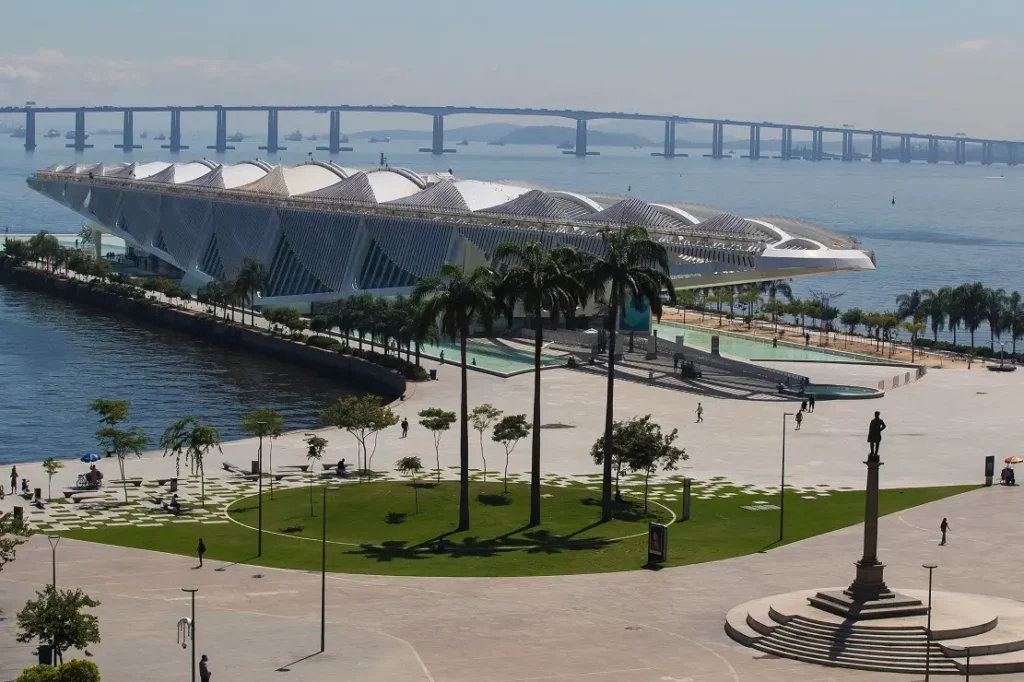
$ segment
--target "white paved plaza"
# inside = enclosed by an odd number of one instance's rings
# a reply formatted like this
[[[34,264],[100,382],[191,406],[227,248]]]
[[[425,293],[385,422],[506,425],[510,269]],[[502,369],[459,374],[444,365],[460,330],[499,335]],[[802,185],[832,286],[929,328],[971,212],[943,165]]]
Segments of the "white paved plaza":
[[[318,649],[319,575],[215,563],[194,571],[194,559],[61,540],[57,583],[64,587],[81,586],[99,601],[104,641],[92,650],[107,679],[187,679],[187,654],[174,644],[175,621],[188,611],[182,586],[200,586],[200,651],[209,654],[217,680],[433,680],[437,682],[630,679],[640,682],[880,679],[882,675],[824,668],[768,657],[735,644],[722,632],[725,613],[743,601],[777,593],[849,582],[861,546],[859,526],[759,554],[727,561],[652,572],[518,579],[422,579],[335,575],[328,578],[328,653],[306,659]],[[1019,454],[1019,417],[1024,375],[1002,375],[978,370],[938,370],[877,400],[820,402],[799,431],[787,433],[787,482],[805,488],[863,487],[866,425],[875,409],[889,424],[882,447],[884,487],[981,482],[984,456]],[[1023,598],[1014,576],[1024,556],[1024,531],[1016,521],[1024,489],[994,487],[938,502],[882,519],[880,553],[891,586],[919,590],[926,580],[920,563],[935,560],[940,566],[936,582],[943,590]],[[621,381],[616,385],[616,417],[650,414],[665,427],[677,427],[690,459],[679,473],[706,481],[716,476],[741,485],[769,490],[778,484],[782,415],[793,403],[715,399]],[[544,474],[571,478],[597,473],[588,450],[601,431],[605,384],[601,378],[561,369],[544,372],[544,423],[564,427],[544,429]],[[31,659],[31,646],[14,644],[13,614],[50,578],[50,547],[37,536],[0,575],[0,680],[12,679]],[[431,405],[456,410],[459,390],[457,368],[438,365],[440,382],[417,386],[395,409],[413,423],[408,440],[395,428],[381,436],[373,467],[384,470],[400,456],[415,454],[433,463],[431,435],[416,424],[415,412]],[[503,380],[471,372],[470,405],[489,401],[509,413],[531,413],[532,376]],[[891,367],[800,366],[815,381],[872,385],[896,373]],[[229,443],[206,464],[209,474],[222,479],[221,460],[245,467],[255,456],[255,440]],[[153,454],[128,462],[128,475],[154,479],[173,475],[173,461]],[[305,462],[301,433],[284,436],[274,444],[274,468]],[[349,435],[328,429],[328,461],[355,460],[355,443]],[[458,434],[452,430],[442,441],[441,468],[457,464]],[[251,485],[216,481],[211,492],[220,500],[251,491]],[[73,460],[54,480],[54,495],[87,466]],[[521,475],[528,469],[529,442],[523,442],[513,455],[511,469]],[[937,548],[937,524],[946,515],[954,529],[949,547]],[[23,464],[18,471],[45,488],[45,476],[36,464]],[[500,460],[498,446],[487,442],[491,471]],[[471,434],[471,460],[479,467],[476,433]],[[115,462],[99,462],[110,480],[116,477]],[[697,400],[704,404],[704,424],[694,424]]]

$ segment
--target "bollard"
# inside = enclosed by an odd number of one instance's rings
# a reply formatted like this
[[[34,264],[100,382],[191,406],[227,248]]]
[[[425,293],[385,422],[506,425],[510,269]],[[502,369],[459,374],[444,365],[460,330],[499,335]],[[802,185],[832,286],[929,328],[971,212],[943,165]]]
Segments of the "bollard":
[[[22,522],[24,519],[24,511],[22,506],[13,506],[13,514],[15,522]]]
[[[178,488],[178,482],[177,478],[171,478],[169,482],[169,493],[173,493],[177,492]]]
[[[40,502],[42,498],[41,493],[41,488],[37,487],[35,487],[33,493],[34,491],[34,501],[36,502]]]
[[[985,457],[985,486],[988,487],[992,486],[994,474],[995,462],[995,456],[990,455]]]
[[[683,494],[682,513],[679,521],[686,521],[690,519],[691,505],[691,489],[692,479],[686,477],[683,482]]]
[[[251,474],[257,475],[260,474],[259,465],[259,460],[251,460]]]

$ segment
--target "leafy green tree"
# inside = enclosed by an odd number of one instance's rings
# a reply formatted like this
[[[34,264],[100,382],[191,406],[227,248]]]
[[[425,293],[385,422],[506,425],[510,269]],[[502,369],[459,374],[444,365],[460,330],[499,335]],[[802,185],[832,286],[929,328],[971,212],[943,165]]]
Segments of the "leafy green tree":
[[[93,400],[90,406],[91,410],[98,414],[101,427],[96,433],[97,440],[107,453],[117,457],[121,478],[125,501],[128,502],[127,482],[125,472],[125,459],[132,454],[141,458],[142,451],[149,443],[149,437],[139,428],[134,426],[124,429],[118,427],[129,419],[130,403],[126,400],[99,399]]]
[[[93,662],[89,660],[79,659],[74,659],[61,665],[59,669],[59,682],[100,682],[100,676],[98,666]]]
[[[328,444],[328,440],[315,434],[308,434],[304,441],[307,445],[306,458],[310,465],[309,486],[309,492],[310,514],[314,516],[313,499],[313,482],[315,473],[314,462],[319,462],[323,459],[323,454]]]
[[[442,335],[453,340],[457,338],[460,346],[461,371],[460,424],[460,477],[459,530],[464,531],[470,528],[469,483],[469,437],[467,357],[467,342],[475,323],[487,322],[493,317],[496,307],[493,292],[494,273],[486,268],[480,267],[468,272],[458,265],[446,263],[441,266],[439,276],[421,279],[414,292],[414,298],[421,307],[420,328],[427,328],[435,324]]]
[[[919,334],[925,330],[925,326],[923,322],[917,321],[912,321],[910,322],[904,322],[902,326],[911,334],[911,345],[912,355],[911,362],[915,362],[915,354],[917,342]]]
[[[407,456],[399,459],[396,463],[396,470],[403,474],[411,478],[414,491],[414,497],[415,513],[418,514],[418,492],[417,477],[423,468],[420,458],[415,456]]]
[[[321,410],[321,420],[324,424],[345,430],[355,438],[359,446],[361,459],[360,476],[362,477],[364,468],[367,474],[372,475],[371,464],[377,445],[377,438],[380,432],[398,423],[399,419],[388,405],[382,404],[379,397],[369,394],[361,396],[348,396],[338,399]],[[373,439],[372,453],[368,448],[367,442],[372,435]]]
[[[487,464],[484,451],[483,435],[502,414],[501,410],[488,403],[484,403],[475,407],[470,414],[470,418],[474,429],[478,431],[479,435],[481,456],[483,463],[483,479],[486,483],[487,469]]]
[[[685,289],[677,291],[677,302],[683,314],[683,319],[682,321],[685,325],[686,319],[686,313],[688,309],[694,309],[697,304],[697,291],[693,289]]]
[[[37,598],[29,601],[17,616],[18,632],[17,641],[21,643],[29,643],[37,639],[49,643],[56,653],[59,662],[63,664],[63,653],[69,649],[84,650],[90,645],[100,642],[99,622],[95,615],[83,612],[83,609],[98,607],[101,603],[84,594],[81,589],[55,591],[53,585],[48,585],[41,591],[37,591]]]
[[[739,296],[739,302],[743,304],[746,308],[746,321],[749,328],[752,324],[753,317],[756,312],[756,306],[762,300],[755,285],[749,285],[742,290]]]
[[[44,665],[40,664],[24,669],[21,674],[17,677],[15,682],[60,682],[60,672],[57,667],[50,665]]]
[[[61,249],[59,242],[56,237],[44,230],[30,238],[28,242],[28,250],[30,255],[33,259],[43,263],[52,270],[54,269],[54,260]]]
[[[265,438],[269,439],[269,461],[268,466],[271,476],[269,480],[270,490],[270,498],[273,499],[273,462],[272,457],[274,441],[283,434],[285,426],[283,417],[278,411],[271,408],[263,407],[248,412],[242,415],[240,428],[242,432],[254,437]]]
[[[204,425],[195,417],[186,417],[175,422],[165,430],[158,443],[164,452],[164,456],[173,455],[175,458],[176,474],[180,475],[181,458],[183,454],[193,476],[199,474],[201,481],[201,506],[205,509],[205,481],[204,460],[209,451],[214,448],[221,452],[219,431],[215,427]]]
[[[12,262],[16,266],[21,265],[31,257],[28,245],[24,240],[17,239],[5,238],[4,243],[4,250],[5,254]]]
[[[610,448],[613,425],[614,391],[615,337],[619,324],[619,315],[628,304],[639,308],[646,304],[659,321],[662,313],[661,291],[667,289],[670,301],[675,302],[675,291],[669,273],[668,255],[663,245],[652,240],[645,228],[635,226],[602,230],[603,251],[593,262],[588,283],[593,290],[604,289],[607,293],[607,311],[605,327],[609,340],[605,427],[606,439]],[[602,485],[602,521],[612,519],[612,463],[609,451],[604,466]]]
[[[446,411],[440,408],[428,408],[418,412],[419,420],[419,424],[431,432],[433,436],[437,466],[436,473],[438,484],[441,480],[441,470],[439,458],[439,449],[441,438],[446,431],[458,420],[454,411]]]
[[[528,436],[530,431],[530,426],[527,422],[524,414],[508,415],[503,418],[495,425],[492,436],[493,441],[502,443],[506,453],[506,461],[504,469],[504,495],[508,493],[507,486],[510,455],[518,441]]]
[[[687,460],[688,456],[683,449],[675,447],[674,443],[678,436],[678,430],[674,429],[668,433],[663,433],[659,425],[651,421],[651,414],[641,418],[635,417],[631,420],[616,422],[613,430],[610,447],[603,436],[597,440],[590,451],[596,462],[600,457],[602,462],[609,452],[632,471],[644,473],[644,513],[648,513],[648,489],[650,476],[659,469],[674,470],[680,460]]]
[[[504,300],[509,308],[514,308],[518,302],[534,323],[534,387],[530,525],[540,525],[541,415],[541,390],[543,335],[543,314],[546,309],[554,317],[557,310],[572,311],[585,294],[580,278],[582,273],[581,260],[577,251],[566,247],[558,247],[548,250],[539,241],[529,240],[524,244],[505,242],[499,245],[492,256],[492,261],[499,268],[498,297]]]
[[[864,315],[863,311],[859,308],[850,308],[843,312],[840,317],[840,323],[848,329],[849,334],[854,334],[857,326],[863,323]]]
[[[33,533],[29,526],[22,520],[15,519],[13,513],[0,513],[0,572],[5,565],[15,560],[17,547],[25,543]]]
[[[314,336],[319,336],[319,334],[329,331],[330,327],[329,320],[325,316],[317,315],[310,320],[309,325],[310,330],[314,333]]]
[[[77,236],[80,243],[83,247],[92,245],[94,242],[93,228],[87,224],[83,224],[80,229]]]
[[[42,468],[48,477],[48,492],[47,499],[49,500],[52,496],[52,477],[62,469],[64,468],[65,464],[61,461],[57,460],[52,457],[48,457],[42,464]]]
[[[938,332],[944,328],[948,309],[948,300],[952,290],[948,286],[935,291],[928,289],[920,291],[922,296],[919,312],[928,319],[930,328],[933,334],[933,340],[937,342]]]

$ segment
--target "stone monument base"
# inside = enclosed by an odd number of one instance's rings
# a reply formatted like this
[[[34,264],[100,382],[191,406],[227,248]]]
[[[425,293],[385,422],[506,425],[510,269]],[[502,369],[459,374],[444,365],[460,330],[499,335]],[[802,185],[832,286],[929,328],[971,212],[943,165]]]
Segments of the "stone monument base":
[[[843,591],[820,591],[808,598],[809,604],[818,609],[850,620],[895,618],[922,615],[927,614],[927,607],[921,600],[886,589],[875,598],[865,600],[859,599],[848,589]]]

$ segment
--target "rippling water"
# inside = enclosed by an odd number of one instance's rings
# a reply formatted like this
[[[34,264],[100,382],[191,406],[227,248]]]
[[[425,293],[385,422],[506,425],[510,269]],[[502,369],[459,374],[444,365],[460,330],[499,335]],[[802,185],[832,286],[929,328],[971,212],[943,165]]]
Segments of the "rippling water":
[[[132,424],[142,427],[154,441],[172,421],[191,414],[219,428],[223,439],[241,438],[237,423],[244,412],[259,407],[270,406],[283,413],[288,430],[316,426],[318,410],[328,399],[356,391],[307,371],[262,356],[228,350],[181,333],[171,332],[23,289],[0,286],[0,440],[0,463],[37,460],[47,457],[76,457],[95,450],[96,420],[87,405],[96,397],[132,400]]]

